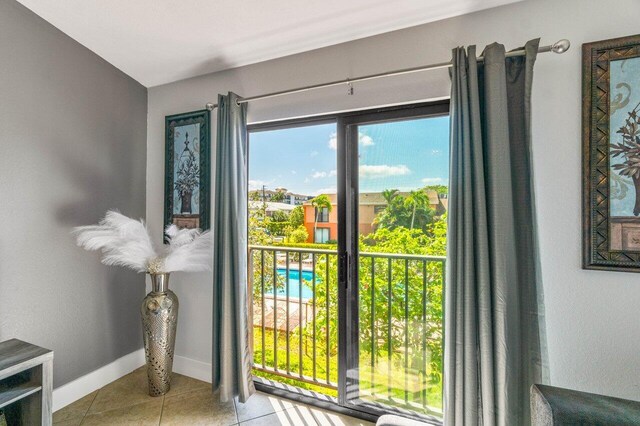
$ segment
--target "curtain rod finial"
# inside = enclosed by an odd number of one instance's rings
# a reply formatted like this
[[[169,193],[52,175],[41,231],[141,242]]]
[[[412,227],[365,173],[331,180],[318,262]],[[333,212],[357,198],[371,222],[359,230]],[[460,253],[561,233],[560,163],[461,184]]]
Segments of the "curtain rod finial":
[[[206,104],[206,109],[210,111],[212,111],[214,109],[215,105],[212,103],[210,102]]]
[[[555,52],[553,53],[561,54],[567,51],[570,47],[570,41],[566,39],[561,39],[553,44],[551,47],[551,51]]]

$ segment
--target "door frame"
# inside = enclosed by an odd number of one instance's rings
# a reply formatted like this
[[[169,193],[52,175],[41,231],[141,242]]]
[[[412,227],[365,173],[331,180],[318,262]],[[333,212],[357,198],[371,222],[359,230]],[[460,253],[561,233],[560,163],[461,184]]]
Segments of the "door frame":
[[[337,143],[337,155],[338,273],[338,399],[324,395],[311,396],[307,393],[297,392],[289,386],[278,386],[262,380],[254,379],[256,388],[260,391],[365,420],[375,422],[380,415],[395,413],[411,416],[409,412],[376,405],[355,398],[349,399],[347,394],[357,392],[357,380],[347,378],[348,370],[358,368],[358,300],[357,296],[358,268],[358,143],[357,125],[397,121],[425,117],[435,117],[449,115],[449,99],[430,102],[414,103],[298,118],[248,124],[248,132],[281,129],[319,124],[336,123]],[[420,420],[436,425],[443,425],[440,419],[424,416],[417,416]]]
[[[449,115],[449,101],[443,102],[406,106],[399,108],[370,110],[339,117],[337,130],[338,154],[338,223],[343,225],[338,227],[338,250],[340,262],[340,269],[345,272],[339,274],[338,303],[338,396],[339,405],[356,410],[363,410],[384,413],[395,410],[383,409],[379,406],[359,399],[357,377],[349,377],[349,372],[359,370],[359,311],[358,300],[359,266],[358,262],[359,254],[358,244],[359,240],[358,220],[359,202],[359,159],[358,155],[359,145],[358,127],[364,125]]]

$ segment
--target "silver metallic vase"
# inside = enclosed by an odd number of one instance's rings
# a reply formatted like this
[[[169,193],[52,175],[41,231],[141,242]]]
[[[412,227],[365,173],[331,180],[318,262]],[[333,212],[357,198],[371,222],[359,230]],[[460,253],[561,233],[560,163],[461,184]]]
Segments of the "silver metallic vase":
[[[159,274],[150,274],[152,286],[152,290],[143,300],[141,310],[143,329],[143,336],[146,360],[150,396],[161,396],[168,392],[170,388],[173,361],[179,304],[177,296],[168,288],[170,273],[161,273]]]

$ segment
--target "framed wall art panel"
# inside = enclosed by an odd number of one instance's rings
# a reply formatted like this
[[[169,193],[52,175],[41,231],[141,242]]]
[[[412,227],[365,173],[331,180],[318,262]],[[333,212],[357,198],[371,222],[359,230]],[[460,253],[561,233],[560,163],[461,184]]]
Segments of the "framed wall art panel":
[[[601,269],[640,272],[640,35],[583,44],[583,268],[588,269]]]
[[[165,117],[165,132],[166,136],[165,147],[165,200],[164,225],[175,224],[181,228],[199,228],[206,231],[210,226],[210,129],[210,113],[207,109],[175,115]]]

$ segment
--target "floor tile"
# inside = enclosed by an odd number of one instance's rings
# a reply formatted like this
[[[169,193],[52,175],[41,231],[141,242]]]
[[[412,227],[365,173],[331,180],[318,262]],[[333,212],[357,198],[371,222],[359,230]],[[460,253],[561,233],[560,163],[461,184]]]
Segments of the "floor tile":
[[[218,396],[212,393],[211,384],[177,374],[172,375],[172,389],[164,397],[152,397],[148,395],[146,368],[143,367],[115,381],[54,413],[54,425],[59,426],[100,425],[215,425],[229,426],[239,424],[250,426],[270,425],[303,426],[307,425],[348,426],[370,426],[374,424],[301,403],[259,392],[255,393],[244,405],[236,400],[229,403],[220,403]]]
[[[240,423],[241,426],[314,426],[319,425],[308,411],[297,410],[294,408],[289,408],[289,409],[276,412],[271,414],[256,418]]]
[[[95,391],[88,395],[57,411],[53,415],[53,424],[63,426],[75,424],[79,424],[82,419],[85,415],[97,395],[98,391]]]
[[[210,393],[212,388],[210,383],[202,381],[175,373],[173,373],[171,381],[171,385],[170,390],[164,397],[174,396],[186,392],[198,390],[208,390]]]
[[[88,414],[84,419],[80,425],[84,426],[123,425],[156,426],[159,424],[162,410],[162,397],[154,399],[155,400],[138,404],[100,412],[93,414]]]
[[[212,393],[210,388],[206,388],[170,396],[168,393],[165,399],[160,425],[219,425],[224,426],[233,425],[238,422],[233,402],[221,403],[217,397]]]
[[[293,401],[266,394],[257,391],[254,395],[252,395],[246,403],[241,403],[235,400],[236,408],[238,416],[238,420],[241,422],[285,410],[294,406]]]
[[[88,414],[98,413],[102,411],[115,409],[152,401],[157,400],[162,401],[163,397],[151,397],[148,393],[148,384],[145,368],[141,368],[111,383],[100,389],[89,409]]]
[[[361,420],[296,402],[294,406],[285,410],[249,420],[239,424],[242,426],[266,426],[268,425],[281,426],[373,426],[374,423]]]
[[[83,417],[76,417],[70,419],[59,421],[54,421],[53,424],[55,426],[78,426],[82,423]]]

